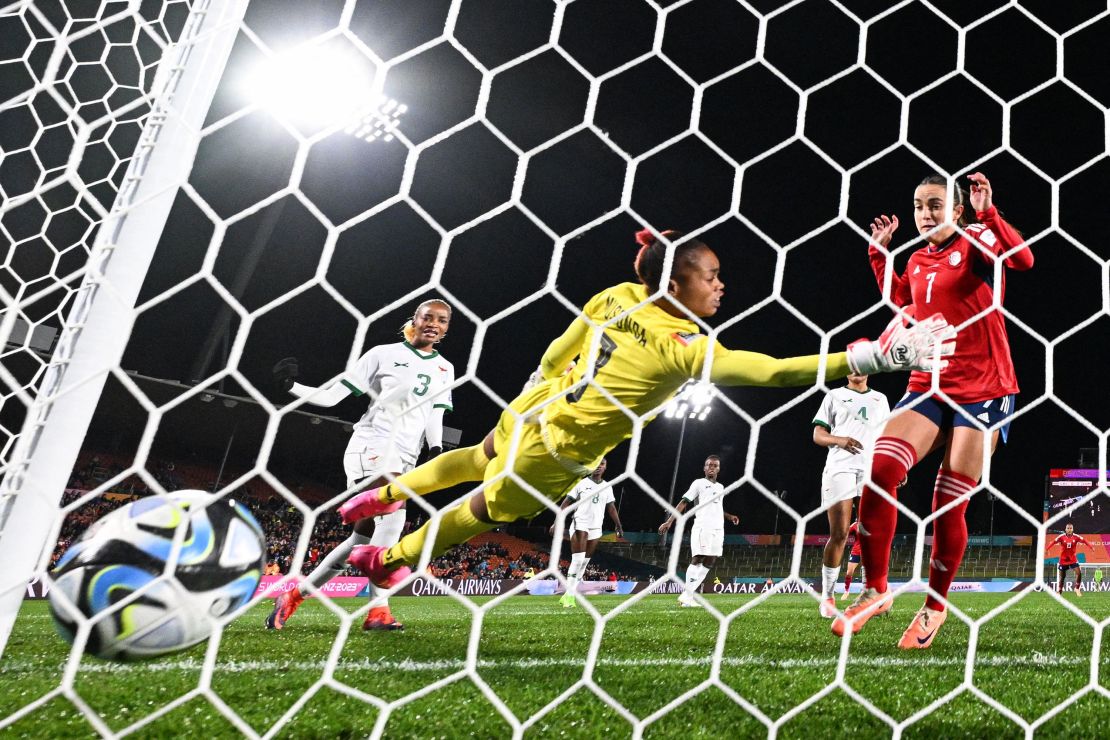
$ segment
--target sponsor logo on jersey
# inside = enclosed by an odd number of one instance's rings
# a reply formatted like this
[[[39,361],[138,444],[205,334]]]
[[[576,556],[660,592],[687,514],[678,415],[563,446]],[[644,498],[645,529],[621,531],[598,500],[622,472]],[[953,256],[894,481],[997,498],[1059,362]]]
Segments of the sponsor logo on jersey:
[[[403,363],[394,361],[394,367],[409,367],[408,363],[407,362]]]
[[[670,335],[684,346],[689,346],[690,343],[702,336],[698,333],[676,332]]]
[[[448,368],[440,366],[437,366],[438,370],[445,373],[448,372]]]
[[[916,265],[912,275],[916,275],[919,274],[921,269],[920,265]]]

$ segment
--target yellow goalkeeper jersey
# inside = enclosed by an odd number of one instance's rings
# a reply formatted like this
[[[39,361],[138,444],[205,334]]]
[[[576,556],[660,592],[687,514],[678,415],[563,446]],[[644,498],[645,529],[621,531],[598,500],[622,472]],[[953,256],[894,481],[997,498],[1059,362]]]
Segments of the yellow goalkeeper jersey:
[[[671,315],[647,300],[647,289],[640,283],[623,283],[602,291],[588,301],[581,316],[547,349],[540,367],[545,377],[550,379],[548,397],[564,394],[546,408],[545,419],[558,452],[584,464],[593,464],[611,448],[631,437],[636,424],[626,411],[648,422],[688,379],[700,377],[711,342],[693,321]],[[756,353],[729,350],[714,342],[710,381],[724,385],[791,386],[814,384],[821,355],[779,359]],[[833,379],[847,375],[848,367],[845,353],[828,354],[826,378]],[[590,366],[596,368],[593,382],[568,391],[588,375]],[[576,356],[580,360],[570,373],[559,375]],[[601,333],[594,347],[594,333]]]

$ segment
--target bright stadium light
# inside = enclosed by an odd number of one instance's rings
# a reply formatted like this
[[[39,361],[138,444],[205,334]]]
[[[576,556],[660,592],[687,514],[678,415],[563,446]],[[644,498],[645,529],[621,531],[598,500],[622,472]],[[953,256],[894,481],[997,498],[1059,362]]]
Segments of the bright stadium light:
[[[352,48],[328,44],[300,48],[267,60],[247,74],[244,85],[244,93],[258,105],[301,129],[311,132],[325,127],[342,124],[346,133],[367,141],[379,138],[391,140],[400,118],[407,110],[407,106],[381,94],[374,93],[374,65]]]
[[[681,419],[680,433],[676,451],[668,499],[668,503],[673,506],[675,490],[684,442],[686,426],[688,420],[705,421],[712,409],[712,402],[716,392],[713,385],[689,380],[664,408],[664,417],[672,419]],[[665,534],[661,540],[661,546],[666,546],[667,538]]]

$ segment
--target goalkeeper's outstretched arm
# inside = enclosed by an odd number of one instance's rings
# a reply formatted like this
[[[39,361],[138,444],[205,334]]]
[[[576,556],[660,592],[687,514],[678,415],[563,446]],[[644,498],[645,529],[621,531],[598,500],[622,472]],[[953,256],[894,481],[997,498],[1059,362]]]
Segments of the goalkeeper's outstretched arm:
[[[954,353],[956,330],[938,314],[905,327],[901,316],[895,316],[877,341],[861,340],[848,345],[847,351],[827,355],[825,378],[830,379],[842,378],[853,372],[864,375],[903,370],[931,371],[935,366],[942,371],[947,364],[945,357]],[[727,349],[716,345],[709,378],[714,384],[780,387],[811,385],[817,380],[821,354],[779,359],[758,353]]]

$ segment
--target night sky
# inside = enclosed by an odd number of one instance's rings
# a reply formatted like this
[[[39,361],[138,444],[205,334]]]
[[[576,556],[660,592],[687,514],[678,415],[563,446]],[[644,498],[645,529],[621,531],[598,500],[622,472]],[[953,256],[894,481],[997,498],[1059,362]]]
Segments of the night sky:
[[[1103,107],[1110,105],[1110,17],[1071,33],[1098,12],[1097,4],[1023,3],[966,32],[965,74],[957,74],[958,26],[972,25],[1005,2],[933,2],[947,20],[912,2],[870,24],[862,50],[858,22],[827,1],[807,0],[769,18],[759,62],[760,18],[784,4],[766,1],[696,0],[667,13],[659,53],[613,75],[609,72],[651,51],[659,13],[643,0],[599,0],[566,5],[554,48],[532,54],[552,37],[552,2],[463,1],[451,40],[440,39],[450,3],[443,0],[358,3],[345,35],[327,42],[348,52],[363,44],[386,60],[408,54],[386,71],[385,94],[409,105],[398,129],[414,147],[433,140],[416,161],[409,198],[362,217],[398,193],[409,153],[402,140],[364,142],[340,131],[311,146],[297,196],[290,195],[229,226],[221,244],[197,199],[226,219],[285,187],[293,170],[297,142],[267,111],[255,111],[205,136],[186,191],[179,194],[139,301],[146,302],[194,277],[211,249],[218,249],[211,274],[253,312],[296,288],[296,296],[267,310],[251,327],[238,368],[257,390],[277,401],[268,373],[276,359],[297,355],[305,384],[323,383],[369,346],[397,340],[397,329],[422,298],[448,294],[457,308],[448,339],[439,348],[460,373],[472,362],[478,378],[507,400],[513,398],[549,343],[575,315],[549,294],[503,316],[501,312],[545,290],[557,238],[571,234],[558,267],[554,288],[576,306],[607,285],[633,279],[634,232],[645,225],[689,231],[715,224],[700,236],[720,256],[726,296],[712,327],[735,320],[719,337],[726,346],[784,356],[818,352],[819,335],[861,316],[831,337],[831,348],[880,332],[889,317],[867,263],[866,224],[879,212],[899,215],[899,268],[915,247],[910,200],[916,183],[938,168],[960,176],[979,170],[989,175],[1001,212],[1034,243],[1035,268],[1007,276],[1008,327],[1022,393],[1009,444],[992,459],[991,483],[1040,520],[1047,469],[1076,465],[1079,447],[1095,447],[1110,424],[1110,400],[1101,389],[1110,321],[1105,314],[1109,177]],[[217,292],[203,279],[141,312],[122,367],[145,375],[199,384],[220,369],[241,325],[232,318],[226,342],[211,328],[229,317]],[[787,503],[806,513],[816,506],[825,451],[811,443],[811,423],[822,389],[787,390],[727,389],[724,393],[763,425],[754,472],[766,489],[788,490]],[[0,274],[4,287],[48,284],[80,266],[83,252],[57,246],[91,244],[89,219],[74,211],[42,228],[52,239],[33,237],[43,214],[23,207],[3,216],[6,233],[27,232]],[[261,412],[192,401],[165,418],[152,453],[220,462],[235,414],[256,416],[238,428],[233,458],[248,464],[258,452]],[[722,481],[733,482],[746,465],[750,429],[720,403],[705,423],[688,425],[678,478],[680,493],[700,472],[705,454],[722,456]],[[342,3],[254,2],[246,20],[260,42],[282,51],[337,26]],[[341,426],[284,423],[270,470],[336,479],[345,438]],[[138,408],[116,392],[100,407],[87,446],[131,453],[139,440]],[[676,454],[678,423],[661,418],[647,429],[637,471],[666,498]],[[241,33],[207,123],[216,125],[245,104],[247,72],[264,56],[249,35]],[[457,389],[448,425],[462,429],[462,444],[476,444],[494,424],[501,408],[471,382]],[[94,196],[109,203],[122,171],[105,152],[130,150],[135,124],[108,131],[82,172]],[[727,501],[747,534],[773,531],[775,506],[747,484]],[[339,234],[324,274],[328,286],[364,316],[393,306],[370,325],[362,345],[355,348],[357,319],[319,283],[307,287],[328,249],[328,229],[305,202],[334,224],[354,223]],[[620,513],[627,529],[655,528],[664,515],[633,483],[625,483]],[[926,512],[938,459],[920,462],[901,496],[917,512]],[[484,116],[443,137],[442,133],[474,116],[485,71],[531,55],[493,74]],[[1031,527],[1001,503],[995,510],[995,533],[1029,534]],[[28,118],[0,112],[2,146],[25,136]],[[977,494],[968,513],[971,533],[988,531],[991,503]],[[28,308],[28,315],[56,326],[61,292]],[[841,5],[865,21],[887,10],[889,3],[845,0]],[[1056,42],[1030,16],[1064,35],[1064,81],[1056,79]],[[894,402],[903,394],[904,375],[872,380]],[[6,193],[28,186],[23,169],[0,170]],[[354,421],[366,404],[351,398],[332,412]],[[474,319],[493,318],[479,355]],[[610,456],[609,478],[625,470],[626,448]],[[9,356],[13,369],[31,378],[33,362]],[[45,142],[39,154],[57,158],[64,144]],[[74,192],[56,188],[51,203],[73,202]],[[838,79],[801,99],[798,93],[834,76]],[[221,389],[237,396],[247,391],[228,379]],[[203,348],[215,338],[212,361],[205,366]],[[581,124],[589,108],[593,126],[563,135]],[[35,110],[48,118],[50,101],[38,99]],[[511,203],[517,176],[522,176],[519,203]],[[901,107],[908,106],[908,126],[900,133]],[[589,76],[604,77],[593,97]],[[823,515],[808,530],[826,531]],[[5,426],[19,414],[6,405]]]

